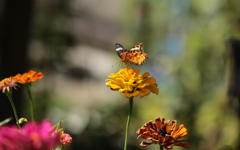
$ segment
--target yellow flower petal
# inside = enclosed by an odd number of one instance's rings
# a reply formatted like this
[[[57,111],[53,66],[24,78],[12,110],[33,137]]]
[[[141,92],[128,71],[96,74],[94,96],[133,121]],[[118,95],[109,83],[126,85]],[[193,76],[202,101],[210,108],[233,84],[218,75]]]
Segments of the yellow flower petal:
[[[133,96],[135,97],[138,96],[143,97],[148,95],[152,92],[153,93],[158,94],[159,91],[157,87],[156,80],[154,77],[147,77],[151,75],[150,74],[149,72],[145,72],[143,75],[139,75],[140,71],[141,70],[138,70],[132,69],[127,66],[126,68],[122,69],[120,69],[118,73],[114,74],[115,73],[112,73],[107,77],[111,79],[106,79],[106,85],[110,87],[113,90],[118,91],[124,93],[124,97],[129,98]]]
[[[133,97],[132,96],[132,94],[127,92],[125,92],[124,95],[124,97],[129,98]]]
[[[142,78],[145,78],[151,75],[150,74],[149,72],[145,72],[142,76]]]
[[[156,84],[156,79],[153,77],[149,77],[151,78],[146,78],[148,79],[144,80],[143,84],[144,83],[151,85]]]
[[[151,92],[151,91],[147,89],[142,89],[144,90],[141,90],[139,94],[141,98],[150,94]]]
[[[159,90],[159,89],[155,87],[149,87],[148,89],[153,93],[157,94],[158,96]]]
[[[136,96],[135,97],[139,95],[141,93],[138,91],[134,91],[132,94],[132,96]]]
[[[121,87],[115,84],[111,84],[111,86],[110,86],[112,90],[119,90]]]

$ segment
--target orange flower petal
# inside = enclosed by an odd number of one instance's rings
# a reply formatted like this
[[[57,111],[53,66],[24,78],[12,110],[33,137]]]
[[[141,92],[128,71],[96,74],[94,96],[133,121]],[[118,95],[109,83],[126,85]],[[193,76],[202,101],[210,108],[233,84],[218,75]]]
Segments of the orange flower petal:
[[[151,92],[151,91],[147,89],[144,89],[140,91],[139,94],[141,98],[150,94]]]
[[[21,75],[19,74],[13,77],[14,79],[18,79],[18,83],[24,84],[36,81],[42,78],[43,76],[44,75],[40,72],[36,74],[36,71],[30,70],[30,71]]]
[[[125,92],[124,95],[124,97],[129,98],[133,97],[131,96],[133,95],[127,92]]]
[[[138,138],[141,138],[149,140],[151,142],[146,142],[144,141],[139,145],[145,147],[151,144],[157,144],[162,145],[166,148],[164,149],[172,149],[174,145],[175,146],[188,147],[189,145],[189,140],[177,140],[180,138],[187,135],[187,129],[182,125],[181,125],[177,128],[176,129],[177,123],[176,119],[172,121],[168,120],[166,122],[164,118],[160,119],[160,117],[159,117],[155,119],[155,122],[150,121],[144,124],[137,132],[138,136],[139,134]]]

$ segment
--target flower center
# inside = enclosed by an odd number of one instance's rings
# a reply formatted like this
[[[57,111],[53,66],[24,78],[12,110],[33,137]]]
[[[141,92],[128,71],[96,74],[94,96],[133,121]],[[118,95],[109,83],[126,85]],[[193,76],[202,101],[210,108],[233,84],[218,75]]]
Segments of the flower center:
[[[159,135],[163,137],[165,137],[167,133],[166,130],[166,126],[163,126],[158,132]]]
[[[33,132],[33,134],[32,132],[30,136],[31,140],[35,141],[39,141],[39,135],[35,132]]]

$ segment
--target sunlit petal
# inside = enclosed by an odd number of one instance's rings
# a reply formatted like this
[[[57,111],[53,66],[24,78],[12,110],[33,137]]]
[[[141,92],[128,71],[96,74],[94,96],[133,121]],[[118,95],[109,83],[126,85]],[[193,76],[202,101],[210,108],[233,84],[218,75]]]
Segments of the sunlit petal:
[[[143,75],[139,75],[140,71],[141,70],[138,70],[132,69],[127,66],[126,68],[122,69],[120,69],[118,73],[114,74],[115,73],[112,73],[107,77],[111,79],[106,79],[106,85],[110,87],[111,90],[118,91],[124,93],[124,97],[129,98],[133,96],[135,97],[140,96],[141,98],[146,96],[150,94],[151,92],[157,94],[158,94],[159,91],[157,87],[156,80],[154,77],[147,77],[151,75],[150,74],[149,72],[145,72]]]

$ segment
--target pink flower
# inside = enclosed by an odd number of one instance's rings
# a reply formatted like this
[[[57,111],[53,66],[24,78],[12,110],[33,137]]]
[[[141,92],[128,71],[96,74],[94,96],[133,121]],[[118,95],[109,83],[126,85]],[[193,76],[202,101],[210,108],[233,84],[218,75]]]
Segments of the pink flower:
[[[17,84],[17,79],[14,79],[11,77],[8,78],[6,78],[0,81],[0,90],[2,90],[2,93],[5,93],[5,91],[10,92],[12,86],[15,90],[18,85]]]
[[[40,123],[36,122],[29,122],[24,125],[22,129],[20,129],[16,126],[7,126],[9,125],[0,126],[0,150],[45,150],[54,148],[60,144],[60,133],[56,131],[56,128],[53,128],[53,124],[49,121],[48,120],[44,120]]]
[[[3,125],[5,126],[0,126],[0,150],[24,150],[26,149],[25,145],[26,139],[22,138],[22,134],[20,130],[19,130],[17,126],[11,126]]]
[[[60,134],[55,132],[55,128],[53,128],[53,124],[49,121],[48,120],[44,120],[40,123],[34,122],[30,122],[24,125],[22,129],[23,138],[27,139],[27,141],[26,145],[27,145],[29,150],[47,150],[48,148],[52,148],[56,147],[59,143],[60,139]]]
[[[63,147],[71,143],[72,141],[72,137],[68,134],[67,134],[62,131],[62,133],[60,139],[61,144],[62,142],[62,147]]]

